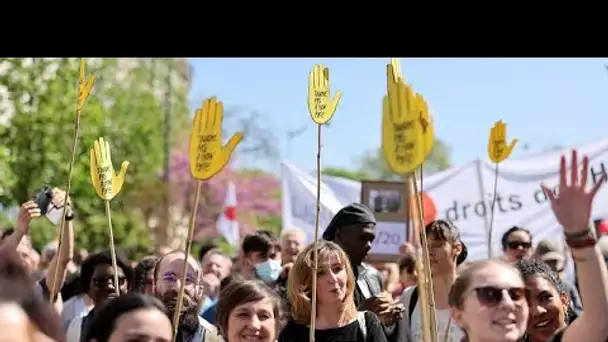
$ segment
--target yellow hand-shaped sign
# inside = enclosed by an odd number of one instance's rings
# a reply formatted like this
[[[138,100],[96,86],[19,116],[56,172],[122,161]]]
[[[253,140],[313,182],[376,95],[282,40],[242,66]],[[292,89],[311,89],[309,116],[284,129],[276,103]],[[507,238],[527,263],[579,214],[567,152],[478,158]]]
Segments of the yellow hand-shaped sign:
[[[416,97],[419,115],[419,121],[423,131],[424,137],[424,153],[425,159],[430,153],[432,149],[434,141],[434,124],[428,110],[428,106],[422,95],[416,93]]]
[[[318,124],[323,124],[331,119],[337,107],[341,97],[341,92],[337,91],[334,96],[333,100],[330,100],[329,77],[329,69],[323,65],[317,64],[313,67],[313,71],[309,74],[308,103],[309,112],[313,121]]]
[[[404,174],[412,172],[423,163],[425,157],[424,136],[422,125],[420,124],[419,101],[414,94],[411,88],[404,83],[403,79],[400,75],[400,70],[396,70],[394,63],[387,65],[388,93],[383,99],[382,146],[389,166],[396,174]]]
[[[222,170],[227,164],[234,150],[243,138],[242,132],[238,132],[233,135],[225,146],[222,146],[222,133],[223,105],[213,97],[205,100],[201,108],[197,109],[195,113],[194,124],[191,132],[189,153],[191,173],[196,180],[208,180]]]
[[[89,151],[90,173],[92,183],[98,195],[104,200],[112,200],[121,190],[129,163],[128,161],[122,161],[120,172],[115,174],[112,163],[109,143],[102,138],[99,138],[99,140],[94,142],[94,147]]]
[[[497,121],[491,129],[490,134],[488,145],[488,154],[490,159],[495,163],[499,163],[507,159],[513,150],[515,146],[519,139],[513,139],[513,141],[507,146],[506,138],[507,130],[506,124],[502,121]]]
[[[82,58],[80,64],[79,76],[78,83],[78,89],[77,110],[79,111],[81,110],[89,95],[96,79],[93,73],[87,81],[86,76],[86,62],[85,58]]]

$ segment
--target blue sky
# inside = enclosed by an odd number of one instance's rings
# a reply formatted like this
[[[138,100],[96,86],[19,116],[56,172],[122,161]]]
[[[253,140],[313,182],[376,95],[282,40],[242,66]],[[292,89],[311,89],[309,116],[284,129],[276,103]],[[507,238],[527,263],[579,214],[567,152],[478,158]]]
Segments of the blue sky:
[[[489,130],[495,120],[503,119],[508,123],[508,136],[521,139],[514,157],[537,152],[554,145],[576,146],[608,135],[608,73],[603,59],[401,59],[404,76],[417,92],[422,93],[435,113],[435,134],[450,146],[453,164],[460,164],[478,157],[486,158],[486,147]],[[377,59],[227,59],[190,59],[194,69],[194,80],[190,96],[193,109],[204,97],[217,96],[227,107],[243,106],[260,112],[260,122],[272,131],[283,157],[302,169],[312,171],[316,164],[316,129],[309,116],[306,103],[308,74],[315,63],[323,63],[330,68],[330,85],[332,94],[338,89],[342,91],[342,99],[329,128],[324,129],[323,166],[355,168],[362,153],[380,146],[381,99],[385,90],[387,58]],[[273,162],[241,158],[239,164],[277,170],[278,160]],[[289,156],[287,150],[286,131],[307,127],[306,131],[289,143]],[[524,145],[530,148],[526,151],[522,150]]]

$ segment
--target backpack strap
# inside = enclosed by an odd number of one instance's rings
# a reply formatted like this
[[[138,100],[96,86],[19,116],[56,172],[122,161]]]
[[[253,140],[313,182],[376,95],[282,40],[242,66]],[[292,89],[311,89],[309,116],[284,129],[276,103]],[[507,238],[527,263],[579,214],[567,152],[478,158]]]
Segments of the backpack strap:
[[[412,291],[408,307],[408,313],[409,323],[411,326],[411,318],[416,306],[418,299],[419,295],[418,288],[417,285]]]
[[[364,340],[367,340],[367,327],[366,323],[365,312],[363,311],[358,311],[357,316],[357,318]]]

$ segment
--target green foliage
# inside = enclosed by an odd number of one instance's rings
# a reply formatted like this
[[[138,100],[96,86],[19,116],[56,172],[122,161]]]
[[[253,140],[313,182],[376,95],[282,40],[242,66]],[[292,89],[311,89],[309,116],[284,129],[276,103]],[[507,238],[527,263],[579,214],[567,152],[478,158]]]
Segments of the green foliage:
[[[322,170],[322,173],[326,175],[350,179],[355,181],[359,181],[371,178],[369,173],[364,170],[350,170],[341,168],[333,167],[327,167]]]
[[[130,71],[125,72],[124,60],[115,59],[89,61],[87,73],[95,72],[97,81],[83,110],[80,122],[80,135],[77,143],[71,193],[77,217],[75,224],[77,247],[94,250],[108,247],[108,226],[103,202],[95,193],[90,183],[88,152],[94,140],[102,136],[110,142],[114,166],[117,170],[124,159],[131,162],[122,191],[111,203],[115,243],[135,257],[147,252],[152,245],[139,205],[139,189],[156,185],[163,165],[163,135],[164,111],[160,100],[151,85],[152,71],[142,63],[136,63]],[[14,111],[0,113],[4,117],[11,115],[7,125],[0,127],[0,145],[4,147],[0,152],[0,203],[6,207],[16,206],[31,198],[42,185],[47,184],[65,189],[73,140],[79,59],[34,59],[33,63],[28,63],[27,59],[3,58],[0,62],[5,71],[0,73],[0,83],[8,89],[8,100],[14,107]],[[31,234],[37,247],[56,237],[58,231],[43,219],[32,225]],[[173,109],[178,122],[187,122],[188,112]],[[187,107],[185,93],[182,98],[172,101],[177,106]]]
[[[364,172],[372,177],[370,179],[383,180],[399,180],[403,177],[394,174],[387,165],[382,148],[379,148],[368,152],[363,155],[360,162],[360,172]],[[451,167],[449,147],[442,141],[436,138],[430,154],[424,164],[423,169],[425,174],[430,174],[444,170]]]

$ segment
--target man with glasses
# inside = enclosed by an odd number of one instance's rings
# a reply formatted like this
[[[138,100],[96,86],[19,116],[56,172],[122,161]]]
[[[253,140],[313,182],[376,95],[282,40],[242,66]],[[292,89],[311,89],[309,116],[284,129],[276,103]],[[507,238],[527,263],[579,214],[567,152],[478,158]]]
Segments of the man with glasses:
[[[203,297],[202,274],[202,268],[200,263],[193,257],[189,256],[187,261],[188,265],[186,273],[185,289],[183,299],[179,320],[177,327],[177,337],[176,341],[183,342],[217,341],[218,337],[216,328],[199,316],[199,310]],[[160,258],[156,265],[154,272],[154,290],[156,295],[166,306],[172,320],[176,309],[178,296],[183,276],[183,270],[186,259],[185,253],[181,251],[172,251]]]

